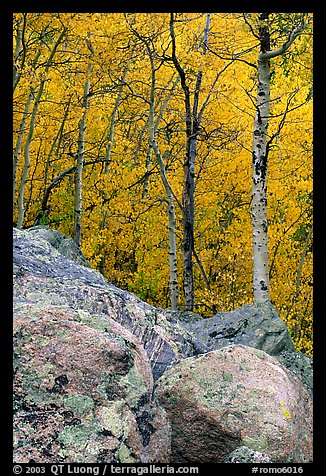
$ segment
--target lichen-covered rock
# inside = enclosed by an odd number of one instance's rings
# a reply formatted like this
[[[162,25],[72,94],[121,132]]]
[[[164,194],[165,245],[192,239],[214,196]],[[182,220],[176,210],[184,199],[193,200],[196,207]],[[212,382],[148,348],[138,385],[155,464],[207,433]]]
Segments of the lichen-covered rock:
[[[178,322],[196,338],[205,352],[216,350],[231,344],[239,344],[256,348],[276,357],[282,365],[295,373],[302,381],[310,393],[312,393],[313,383],[313,360],[304,354],[295,351],[294,346],[285,322],[278,316],[274,307],[270,302],[246,305],[229,312],[219,312],[210,319],[199,319],[195,316],[178,314]]]
[[[295,463],[312,462],[312,399],[300,379],[281,365],[276,359],[263,351],[241,345],[230,345],[197,357],[188,358],[165,372],[156,384],[156,394],[168,413],[172,428],[172,463],[223,462],[228,455],[239,446],[246,446],[253,450],[268,454],[274,462]]]
[[[196,355],[220,348],[233,343],[258,348],[278,358],[282,364],[297,374],[310,391],[312,391],[312,361],[306,356],[295,352],[291,339],[285,324],[277,315],[275,310],[271,304],[251,304],[230,312],[221,312],[206,320],[192,312],[171,311],[153,307],[142,301],[131,293],[122,290],[110,284],[98,271],[91,269],[73,240],[46,226],[36,226],[26,230],[14,230],[13,254],[14,274],[14,306],[21,301],[41,302],[45,305],[64,305],[73,309],[83,309],[93,314],[104,316],[108,315],[128,329],[142,341],[150,360],[155,381],[162,374],[168,366],[179,362],[182,358]]]
[[[91,315],[86,311],[26,302],[21,303],[14,316],[14,461],[21,463],[33,461],[57,463],[80,462],[84,463],[105,462],[127,463],[146,462],[168,462],[170,451],[170,428],[165,412],[153,397],[153,379],[147,355],[137,338],[112,319]]]
[[[281,364],[294,373],[300,378],[305,386],[308,390],[311,395],[313,394],[313,360],[306,355],[300,352],[282,351],[277,357],[277,358]]]
[[[86,259],[72,238],[69,238],[63,235],[59,232],[44,225],[37,225],[28,229],[29,235],[33,237],[39,237],[45,240],[61,253],[65,257],[70,259],[83,266],[90,267],[90,266]]]
[[[15,402],[15,457],[17,461],[34,461],[68,462],[118,461],[123,462],[168,461],[168,442],[169,426],[164,412],[151,398],[152,378],[146,358],[149,358],[154,380],[158,379],[168,368],[190,356],[206,353],[232,343],[240,343],[259,348],[275,356],[303,380],[309,391],[312,384],[312,362],[295,352],[285,325],[278,317],[272,307],[246,306],[230,313],[221,313],[210,319],[203,319],[194,313],[184,312],[173,312],[148,305],[132,294],[110,285],[100,273],[92,269],[73,242],[56,231],[43,227],[34,227],[28,230],[14,230],[14,310],[16,335],[15,362],[16,367]],[[173,461],[178,462],[198,461],[206,462],[221,461],[240,444],[249,446],[256,451],[265,447],[265,440],[256,442],[255,435],[244,438],[248,416],[254,421],[255,407],[259,414],[259,405],[241,413],[244,426],[237,432],[233,431],[231,423],[238,422],[237,411],[228,417],[230,421],[227,430],[211,416],[219,414],[215,410],[201,414],[199,409],[205,407],[191,401],[189,418],[183,428],[183,407],[174,421]],[[114,362],[111,377],[98,387],[97,380],[103,381],[103,376],[96,363],[105,362],[104,347],[109,349]],[[209,405],[212,395],[223,395],[225,387],[215,389],[215,379],[208,380],[204,401]],[[308,435],[307,450],[300,457],[296,446],[288,452],[290,461],[305,461],[310,450],[310,440]],[[287,393],[280,404],[286,422],[285,429],[292,428],[286,417],[297,413],[287,409]],[[293,434],[288,437],[290,449],[293,441],[297,441],[302,418],[298,411],[298,425],[293,425]],[[129,369],[118,362],[122,355],[131,356],[134,363]],[[225,367],[222,382],[230,382],[230,373]],[[90,384],[84,388],[89,379],[93,375],[91,382],[97,389],[93,398]],[[96,359],[92,360],[90,349],[96,340]],[[69,358],[61,362],[61,349],[65,349]],[[190,440],[182,446],[182,433],[188,434]],[[288,379],[297,383],[296,375],[285,373]],[[308,434],[310,430],[310,400],[308,402]],[[193,392],[191,386],[186,390],[191,398]],[[195,451],[187,444],[195,441]],[[271,416],[270,430],[276,424]],[[262,375],[257,386],[263,388]],[[43,347],[48,358],[43,359]],[[209,435],[209,440],[203,439],[203,434]],[[74,375],[73,366],[78,370]]]
[[[245,446],[240,446],[242,447],[237,448],[228,455],[224,462],[227,463],[272,463],[270,457],[266,453],[262,453],[251,449]]]
[[[256,303],[247,305],[229,312],[219,312],[211,318],[199,320],[195,318],[182,319],[183,324],[191,333],[196,334],[197,339],[207,348],[207,351],[215,350],[231,344],[239,344],[260,349],[271,355],[277,355],[284,351],[294,351],[294,347],[290,335],[284,322],[277,314],[271,303]]]
[[[64,306],[68,309],[75,310],[81,309],[95,316],[110,317],[129,329],[143,344],[151,363],[154,379],[158,378],[169,365],[177,362],[184,357],[193,355],[204,350],[197,341],[177,320],[174,314],[166,310],[153,307],[139,299],[135,295],[111,285],[98,271],[82,266],[63,254],[62,244],[63,240],[62,235],[54,230],[42,228],[23,230],[14,229],[13,238],[14,302],[14,310],[18,308],[20,303],[29,302],[38,303],[44,306]]]

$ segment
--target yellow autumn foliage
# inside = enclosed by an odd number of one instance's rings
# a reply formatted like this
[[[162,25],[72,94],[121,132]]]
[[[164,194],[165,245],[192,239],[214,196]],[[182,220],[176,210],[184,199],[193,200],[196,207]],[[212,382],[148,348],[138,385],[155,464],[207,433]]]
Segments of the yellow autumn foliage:
[[[20,75],[14,94],[13,125],[15,146],[30,88],[37,90],[44,73],[44,64],[62,28],[66,28],[66,36],[57,51],[47,75],[30,146],[30,164],[24,199],[25,214],[23,227],[32,226],[41,208],[45,191],[57,176],[75,165],[75,155],[78,145],[78,123],[83,114],[82,101],[88,61],[93,65],[90,77],[91,89],[85,134],[85,164],[83,172],[82,250],[91,265],[100,270],[110,282],[134,293],[155,306],[169,307],[169,244],[166,194],[159,175],[159,166],[153,155],[148,161],[148,101],[150,86],[150,65],[143,44],[134,31],[155,45],[156,84],[155,97],[158,144],[166,162],[167,175],[176,199],[182,202],[183,166],[185,151],[185,117],[183,92],[179,81],[170,92],[178,76],[170,60],[169,13],[59,13],[15,13],[14,18],[14,62]],[[217,311],[227,311],[252,302],[251,153],[256,87],[257,40],[240,13],[212,13],[207,55],[200,54],[201,35],[205,24],[205,14],[183,13],[176,16],[176,53],[185,70],[190,92],[194,91],[198,71],[203,72],[199,101],[199,111],[207,99],[198,139],[195,176],[195,248],[210,284],[210,291],[206,287],[198,264],[194,261],[195,283],[195,311],[208,317]],[[271,84],[271,112],[268,135],[276,134],[269,151],[268,190],[269,247],[271,298],[276,309],[287,324],[298,351],[312,355],[312,167],[312,35],[308,34],[297,38],[291,53],[273,60]],[[74,175],[71,171],[51,191],[48,202],[50,209],[41,218],[41,224],[48,224],[68,236],[73,236],[74,196]],[[27,140],[31,111],[22,138],[17,171],[17,182],[14,206],[14,224],[17,220],[19,187],[24,167],[24,148]],[[182,297],[182,213],[176,202],[179,286]],[[120,85],[122,93],[117,107],[109,170],[104,172],[111,123]],[[25,23],[25,46],[17,56],[18,34]],[[92,57],[87,46],[88,32],[95,52]],[[257,16],[251,13],[250,22],[255,27]],[[127,66],[126,82],[121,86],[121,79]],[[40,55],[33,66],[38,50]]]

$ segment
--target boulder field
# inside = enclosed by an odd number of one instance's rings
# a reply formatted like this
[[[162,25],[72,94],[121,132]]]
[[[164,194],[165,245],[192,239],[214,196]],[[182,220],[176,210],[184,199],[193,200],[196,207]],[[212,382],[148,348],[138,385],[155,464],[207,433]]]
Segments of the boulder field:
[[[94,462],[136,463],[265,462],[312,462],[312,360],[295,350],[286,327],[270,303],[262,305],[251,304],[227,313],[222,312],[207,320],[194,313],[155,308],[128,292],[111,285],[99,272],[91,268],[72,240],[45,226],[39,226],[24,230],[14,229],[13,254],[14,288],[14,462]]]

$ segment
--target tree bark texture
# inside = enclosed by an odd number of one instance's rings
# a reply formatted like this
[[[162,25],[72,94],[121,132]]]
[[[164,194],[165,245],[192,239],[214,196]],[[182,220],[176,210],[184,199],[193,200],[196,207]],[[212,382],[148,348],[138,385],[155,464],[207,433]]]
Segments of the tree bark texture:
[[[156,132],[169,101],[176,87],[180,80],[179,74],[176,79],[172,85],[171,89],[169,93],[166,97],[157,115],[154,126],[154,130],[156,134]],[[150,175],[150,168],[152,161],[152,147],[149,145],[147,152],[146,159],[146,170],[147,174],[144,180],[142,198],[146,198],[148,194],[149,189]],[[174,76],[172,75],[171,79],[168,81],[168,87],[172,81]]]
[[[86,120],[89,104],[90,81],[89,77],[91,70],[91,64],[89,61],[88,70],[88,76],[85,83],[84,90],[82,108],[83,106],[83,111],[82,118],[80,119],[78,124],[79,128],[78,143],[77,158],[75,178],[75,187],[74,210],[74,240],[79,248],[81,244],[82,210],[82,176],[84,163],[85,141]]]
[[[43,76],[41,80],[38,92],[34,102],[34,104],[30,122],[28,137],[27,137],[24,149],[24,158],[25,160],[21,179],[18,200],[18,211],[17,228],[22,228],[24,217],[24,199],[25,187],[29,171],[30,163],[30,146],[33,138],[36,119],[36,116],[43,92],[46,80],[46,76],[50,67],[52,63],[53,58],[56,52],[58,47],[66,33],[66,29],[63,29],[51,51],[46,64]],[[35,67],[39,55],[38,53],[34,62]],[[34,91],[31,85],[31,91],[34,96]]]
[[[268,258],[268,232],[267,209],[267,182],[268,160],[268,148],[269,144],[267,134],[270,106],[270,59],[285,53],[295,39],[302,31],[305,25],[293,29],[289,36],[287,41],[280,47],[274,50],[270,50],[270,32],[268,22],[269,13],[262,13],[260,16],[261,25],[259,29],[260,52],[258,56],[257,72],[258,84],[256,102],[256,113],[254,121],[254,127],[252,151],[252,219],[253,241],[253,286],[254,300],[257,302],[265,302],[270,301],[270,292]]]
[[[15,199],[16,186],[17,178],[17,172],[20,154],[22,145],[23,137],[26,127],[27,120],[29,115],[29,112],[33,97],[33,92],[32,88],[31,88],[25,107],[17,139],[16,145],[14,149],[13,158],[13,203]]]
[[[85,141],[86,119],[88,113],[89,105],[90,83],[90,77],[92,70],[92,63],[91,59],[95,54],[95,53],[90,40],[90,33],[88,32],[86,43],[90,53],[87,70],[87,76],[84,89],[82,104],[83,112],[78,124],[79,131],[78,140],[78,144],[76,161],[75,184],[74,207],[74,240],[79,248],[81,245],[82,223],[82,178],[84,163]]]
[[[155,120],[155,66],[153,57],[153,53],[147,45],[147,50],[151,65],[151,86],[149,104],[150,102],[149,119],[149,146],[154,152],[160,168],[160,176],[166,192],[168,204],[168,212],[169,248],[169,280],[170,294],[171,310],[178,310],[178,287],[177,264],[176,224],[174,197],[170,184],[167,177],[164,162],[158,145],[156,140],[155,133],[158,124]]]
[[[198,114],[199,96],[202,78],[202,71],[198,70],[193,100],[193,106],[191,109],[191,100],[189,87],[186,81],[186,75],[177,58],[174,27],[174,18],[171,13],[170,22],[170,32],[172,43],[172,60],[176,69],[179,74],[182,88],[184,92],[185,115],[186,129],[186,151],[184,163],[184,181],[182,197],[183,215],[183,249],[184,277],[183,281],[184,299],[184,306],[185,310],[193,310],[194,306],[194,280],[193,265],[194,243],[194,224],[195,210],[194,203],[195,181],[195,166],[197,151],[197,138],[200,128],[200,124]],[[210,14],[206,13],[206,22],[203,33],[203,40],[200,51],[203,56],[206,54],[210,21]]]
[[[268,235],[267,212],[267,162],[268,158],[267,141],[267,136],[268,120],[270,104],[270,62],[269,58],[265,59],[258,58],[258,87],[256,103],[257,110],[254,122],[254,128],[252,152],[252,216],[253,238],[253,284],[254,298],[256,302],[265,302],[270,300],[268,261]]]
[[[40,84],[39,88],[34,104],[30,123],[28,136],[25,143],[24,152],[24,165],[20,183],[18,199],[18,211],[17,228],[22,228],[25,214],[24,204],[25,188],[30,166],[30,146],[33,138],[36,119],[37,111],[39,106],[45,83],[45,79],[43,79]],[[31,89],[32,96],[34,94],[33,87]]]

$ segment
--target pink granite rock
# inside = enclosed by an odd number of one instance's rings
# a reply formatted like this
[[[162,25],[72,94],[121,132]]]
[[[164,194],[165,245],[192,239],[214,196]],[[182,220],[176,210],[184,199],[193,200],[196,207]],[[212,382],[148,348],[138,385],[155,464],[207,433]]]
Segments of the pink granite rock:
[[[92,316],[86,311],[69,309],[58,306],[48,306],[24,303],[14,317],[14,366],[15,370],[14,393],[14,461],[19,463],[36,462],[66,463],[73,462],[91,463],[102,462],[130,463],[143,462],[168,462],[170,454],[170,428],[165,412],[152,397],[153,379],[150,364],[146,353],[138,339],[121,325],[109,318]]]
[[[312,462],[312,399],[299,378],[285,368],[273,357],[260,350],[240,345],[230,345],[219,350],[210,352],[201,356],[187,358],[166,372],[157,382],[156,392],[161,403],[167,411],[172,425],[172,463],[223,462],[228,454],[241,445],[268,455],[273,462],[292,463]]]

